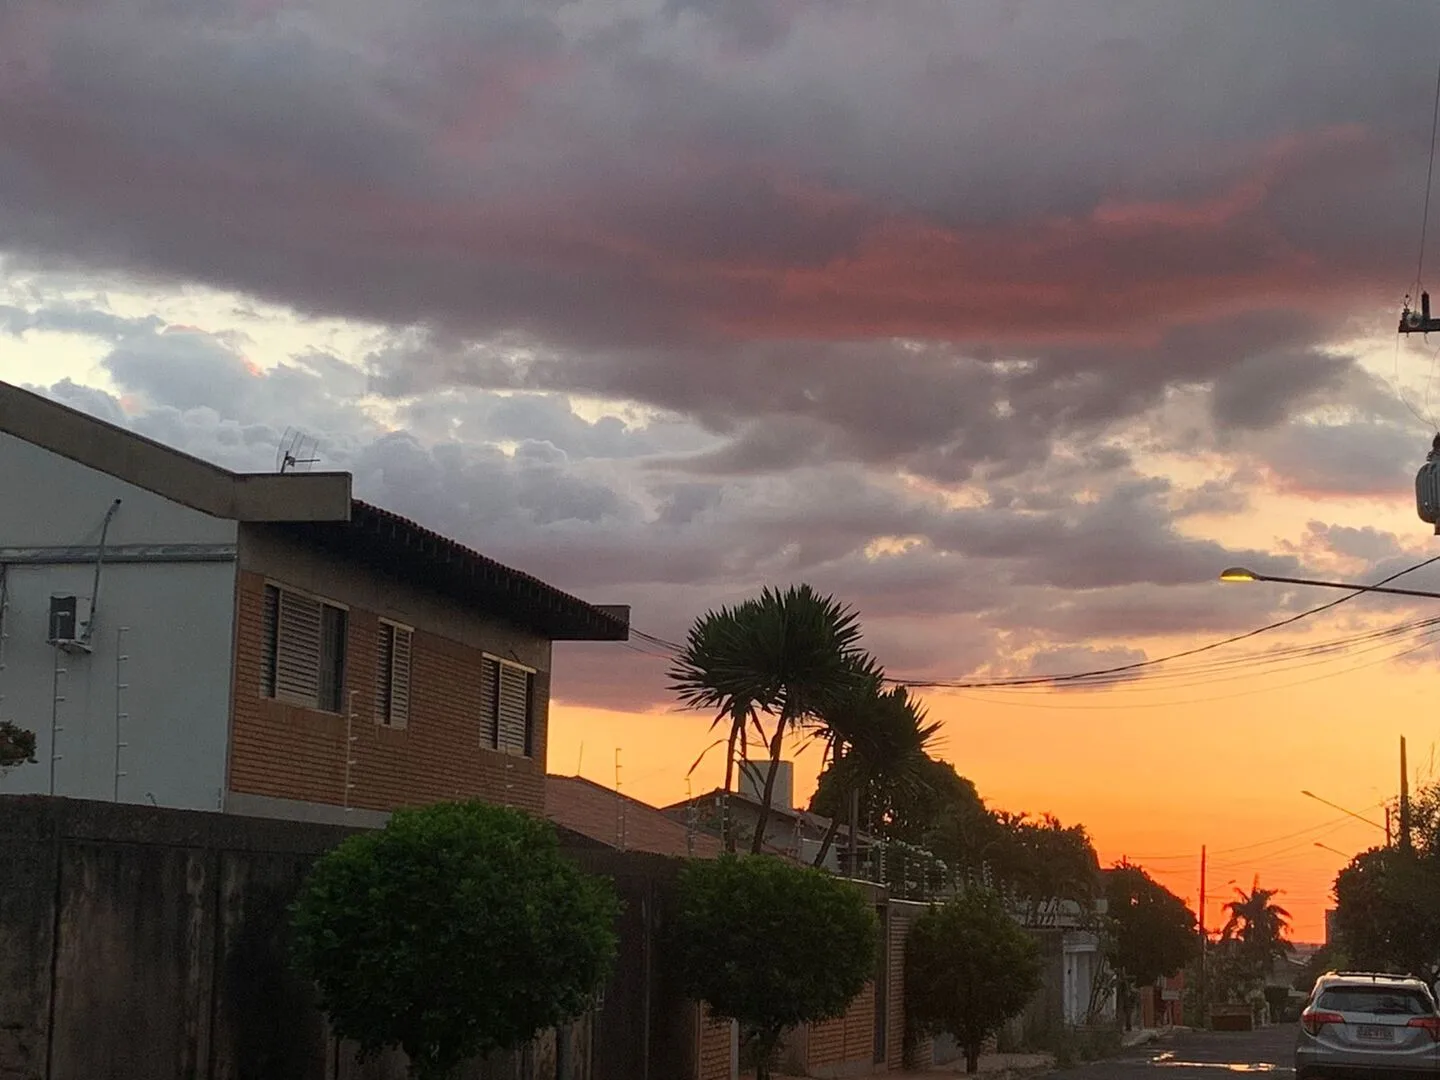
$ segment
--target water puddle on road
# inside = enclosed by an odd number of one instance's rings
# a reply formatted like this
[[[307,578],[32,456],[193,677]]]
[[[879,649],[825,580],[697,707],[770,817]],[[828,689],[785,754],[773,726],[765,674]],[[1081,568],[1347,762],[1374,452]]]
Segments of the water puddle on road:
[[[1151,1059],[1151,1064],[1158,1067],[1209,1069],[1221,1070],[1236,1073],[1261,1073],[1288,1072],[1293,1070],[1272,1063],[1264,1062],[1212,1062],[1190,1061],[1177,1058],[1173,1051],[1165,1051]]]

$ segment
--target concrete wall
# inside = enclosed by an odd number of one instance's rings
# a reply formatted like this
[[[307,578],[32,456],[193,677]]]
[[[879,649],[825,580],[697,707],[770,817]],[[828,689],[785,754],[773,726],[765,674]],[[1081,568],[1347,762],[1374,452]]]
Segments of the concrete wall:
[[[351,832],[332,826],[57,799],[0,797],[0,1080],[402,1080],[406,1063],[397,1052],[361,1067],[349,1045],[337,1044],[314,1005],[312,991],[291,973],[286,957],[286,911],[313,860]],[[591,849],[568,851],[585,869],[610,877],[625,903],[619,968],[607,987],[599,1014],[539,1040],[523,1053],[465,1069],[460,1080],[685,1080],[698,1073],[698,1010],[675,993],[659,962],[667,899],[677,860]]]
[[[0,431],[0,546],[97,545],[104,515],[116,497],[122,500],[107,537],[110,544],[236,543],[236,522],[197,511]]]
[[[116,712],[129,713],[121,723],[120,800],[187,808],[218,808],[223,790],[231,676],[236,525],[173,502],[0,433],[0,562],[6,581],[0,659],[0,716],[36,733],[39,764],[22,766],[0,780],[0,793],[49,792],[52,716],[62,729],[55,741],[54,792],[69,796],[109,800],[115,793]],[[120,498],[106,538],[108,562],[102,568],[91,653],[60,653],[56,680],[57,651],[47,644],[50,596],[64,593],[93,599],[95,558],[106,512]],[[128,684],[117,702],[116,683]],[[117,629],[129,627],[117,647]],[[117,669],[117,654],[130,657]]]

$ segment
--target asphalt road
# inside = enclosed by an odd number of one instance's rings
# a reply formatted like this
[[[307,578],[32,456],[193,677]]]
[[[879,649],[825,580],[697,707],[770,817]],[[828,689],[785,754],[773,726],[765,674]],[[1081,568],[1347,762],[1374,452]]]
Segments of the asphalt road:
[[[1224,1074],[1275,1074],[1281,1078],[1293,1076],[1292,1058],[1296,1029],[1291,1023],[1247,1033],[1192,1032],[1178,1034],[1105,1060],[1056,1073],[1067,1080],[1223,1080]]]

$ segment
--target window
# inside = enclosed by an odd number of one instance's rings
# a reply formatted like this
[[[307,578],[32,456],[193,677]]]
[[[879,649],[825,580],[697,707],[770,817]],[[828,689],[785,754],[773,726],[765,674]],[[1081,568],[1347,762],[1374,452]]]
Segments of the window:
[[[379,629],[376,700],[376,720],[381,724],[394,727],[405,727],[408,721],[412,642],[412,629],[382,620]]]
[[[291,590],[267,584],[265,588],[262,645],[261,695],[333,712],[343,711],[347,615],[346,609]]]
[[[1316,1007],[1320,1009],[1348,1013],[1363,1013],[1381,1015],[1422,1016],[1433,1014],[1433,1008],[1419,988],[1340,985],[1327,988],[1321,995]]]
[[[483,746],[518,755],[529,756],[533,755],[534,672],[524,666],[485,655],[481,662],[481,707],[480,742]]]

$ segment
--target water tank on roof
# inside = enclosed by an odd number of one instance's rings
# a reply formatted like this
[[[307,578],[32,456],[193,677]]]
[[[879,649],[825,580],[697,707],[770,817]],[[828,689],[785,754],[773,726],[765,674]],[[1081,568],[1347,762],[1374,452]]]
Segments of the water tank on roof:
[[[768,760],[743,762],[740,768],[739,789],[740,793],[758,802],[762,800],[770,765]],[[793,810],[793,762],[782,760],[778,764],[771,804],[774,809]]]

